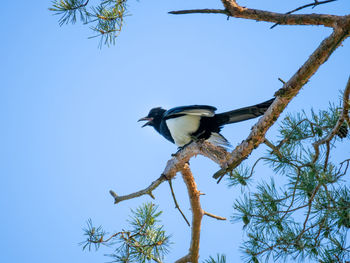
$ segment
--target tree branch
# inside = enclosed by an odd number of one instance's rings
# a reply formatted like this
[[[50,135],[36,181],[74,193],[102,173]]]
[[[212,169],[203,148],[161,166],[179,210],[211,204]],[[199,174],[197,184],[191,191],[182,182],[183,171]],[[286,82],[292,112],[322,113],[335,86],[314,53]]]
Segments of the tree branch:
[[[191,10],[187,10],[171,11],[167,13],[172,14],[178,15],[181,14],[196,14],[194,13],[200,14],[204,13],[205,14],[224,14],[229,16],[230,14],[227,10],[219,9],[195,9]]]
[[[227,168],[227,161],[230,157],[230,155],[224,148],[216,146],[206,141],[199,141],[197,142],[193,142],[180,151],[169,160],[161,176],[144,189],[127,195],[121,196],[117,195],[113,190],[110,190],[110,193],[114,199],[114,203],[116,204],[122,201],[142,196],[146,194],[150,195],[154,199],[152,192],[155,189],[162,183],[167,180],[169,180],[175,176],[177,172],[182,170],[184,166],[192,157],[200,154],[210,159],[215,162],[223,168]]]
[[[221,0],[226,10],[214,9],[200,9],[186,10],[172,11],[168,13],[173,14],[183,14],[206,13],[219,13],[224,14],[228,16],[239,18],[249,19],[258,21],[262,21],[275,23],[283,25],[322,25],[326,27],[336,27],[337,23],[345,17],[340,16],[324,14],[285,14],[272,12],[261,10],[242,7],[237,4],[236,1],[230,0]]]
[[[347,123],[349,128],[350,126],[350,119],[349,115],[350,103],[350,75],[344,92],[343,99],[343,110],[342,115]]]
[[[188,193],[190,200],[191,207],[192,213],[192,226],[191,243],[188,255],[175,262],[177,263],[184,262],[188,262],[197,263],[199,256],[199,247],[200,237],[201,223],[204,213],[201,207],[200,200],[200,193],[197,188],[196,184],[189,166],[188,164],[185,164],[181,172],[184,181],[187,187]]]
[[[112,196],[114,199],[114,203],[116,204],[122,201],[127,200],[141,196],[147,194],[151,196],[154,200],[154,197],[152,193],[152,191],[156,188],[163,182],[167,180],[162,174],[158,179],[152,182],[150,186],[144,189],[137,192],[122,196],[119,196],[112,190],[109,191]]]
[[[218,216],[208,212],[204,211],[204,215],[214,218],[218,220],[228,220],[224,217]]]
[[[186,217],[182,211],[180,207],[177,202],[174,191],[173,190],[172,184],[171,180],[168,180],[169,185],[173,199],[174,200],[175,208],[179,210],[180,213],[189,227],[190,227],[190,224]]]
[[[330,148],[329,144],[330,142],[338,132],[341,127],[346,119],[346,118],[350,118],[349,117],[350,87],[350,77],[349,77],[343,96],[343,102],[342,111],[341,115],[337,121],[337,123],[329,134],[323,138],[313,143],[313,146],[315,150],[315,154],[313,160],[315,163],[319,156],[319,146],[323,144],[326,144],[327,148],[325,166],[325,168],[328,161],[328,159]]]
[[[264,137],[267,131],[274,123],[292,99],[297,95],[299,91],[308,81],[324,62],[326,62],[335,49],[349,36],[350,28],[350,16],[343,19],[334,30],[330,36],[323,40],[319,46],[297,72],[292,77],[289,81],[284,84],[282,88],[275,93],[276,99],[256,125],[254,125],[250,134],[241,144],[237,146],[231,154],[231,157],[228,168],[219,170],[213,177],[215,178],[219,178],[218,182],[220,182],[221,178],[227,173],[231,171],[241,163],[245,159],[249,156],[252,151],[260,145],[264,141]]]

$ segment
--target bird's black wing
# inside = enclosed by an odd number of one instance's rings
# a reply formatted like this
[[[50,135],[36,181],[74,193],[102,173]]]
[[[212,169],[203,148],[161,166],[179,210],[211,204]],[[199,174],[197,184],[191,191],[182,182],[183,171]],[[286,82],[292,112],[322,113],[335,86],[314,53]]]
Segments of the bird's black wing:
[[[207,117],[213,117],[215,114],[216,108],[212,106],[204,105],[191,105],[189,106],[181,106],[170,109],[164,113],[163,118],[166,119],[172,118],[181,115],[193,115]]]

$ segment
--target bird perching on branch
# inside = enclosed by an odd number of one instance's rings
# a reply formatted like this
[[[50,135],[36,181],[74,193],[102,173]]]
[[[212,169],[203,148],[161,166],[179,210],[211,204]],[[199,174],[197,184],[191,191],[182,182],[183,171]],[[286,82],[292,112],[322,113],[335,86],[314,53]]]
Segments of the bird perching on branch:
[[[160,107],[151,109],[146,117],[139,119],[139,121],[148,121],[141,127],[151,126],[165,138],[179,147],[183,147],[190,143],[190,142],[202,139],[210,142],[218,146],[226,147],[231,146],[227,140],[220,132],[223,126],[229,124],[243,121],[258,117],[264,114],[265,112],[275,99],[271,99],[262,103],[222,113],[216,114],[216,108],[212,106],[204,105],[181,106],[166,110]]]

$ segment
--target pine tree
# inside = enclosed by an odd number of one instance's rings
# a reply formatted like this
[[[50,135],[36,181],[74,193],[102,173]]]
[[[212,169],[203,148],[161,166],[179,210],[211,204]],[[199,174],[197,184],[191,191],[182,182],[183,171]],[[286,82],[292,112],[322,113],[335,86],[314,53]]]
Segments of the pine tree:
[[[314,1],[283,14],[269,12],[240,6],[235,0],[221,0],[225,9],[201,9],[172,11],[171,14],[212,13],[235,17],[274,23],[271,28],[281,25],[322,25],[333,29],[332,34],[326,38],[289,80],[275,93],[276,100],[258,123],[252,127],[252,131],[243,142],[231,152],[204,141],[193,142],[180,151],[170,159],[161,176],[148,187],[142,190],[128,195],[118,196],[114,191],[110,192],[116,203],[147,194],[153,198],[152,191],[162,183],[168,181],[172,191],[171,179],[180,171],[188,189],[192,210],[192,238],[189,253],[176,262],[198,262],[199,252],[199,236],[202,217],[206,215],[221,220],[225,219],[206,212],[201,208],[199,199],[200,193],[196,187],[188,162],[194,155],[201,154],[219,164],[221,168],[214,176],[220,180],[225,177],[229,187],[241,186],[243,194],[235,203],[231,219],[233,223],[238,221],[243,222],[247,238],[242,243],[242,251],[246,262],[253,262],[285,260],[289,261],[308,259],[320,262],[347,262],[350,257],[350,246],[346,243],[350,226],[350,195],[349,188],[344,182],[349,174],[350,156],[337,156],[333,154],[338,145],[349,143],[350,78],[343,93],[340,105],[331,104],[328,108],[318,112],[301,112],[296,115],[289,115],[279,123],[279,139],[270,140],[264,135],[304,85],[350,34],[350,17],[318,14],[307,14],[295,15],[294,12],[310,7],[331,3],[338,0]],[[86,239],[82,244],[84,249],[97,249],[104,244],[114,249],[110,256],[113,262],[164,262],[164,257],[171,249],[171,242],[159,220],[160,215],[155,204],[148,203],[132,211],[129,229],[109,234],[100,227],[93,226],[92,221],[88,220],[85,232]],[[100,37],[100,46],[113,44],[121,31],[127,12],[127,0],[103,0],[94,6],[89,0],[54,0],[50,10],[60,16],[59,24],[76,23],[78,19],[84,24],[89,25],[94,33],[93,37]],[[268,182],[259,183],[254,180],[254,175],[260,171],[256,169],[258,162],[270,167],[276,176]],[[243,162],[256,147],[264,143],[269,150],[250,167]],[[227,261],[225,255],[218,255],[202,262],[207,263],[222,263]],[[173,195],[176,206],[183,215]]]

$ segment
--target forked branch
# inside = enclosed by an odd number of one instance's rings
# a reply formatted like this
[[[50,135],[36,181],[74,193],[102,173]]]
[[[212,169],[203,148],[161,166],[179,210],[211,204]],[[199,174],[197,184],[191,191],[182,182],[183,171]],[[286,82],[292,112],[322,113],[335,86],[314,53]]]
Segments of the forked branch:
[[[114,199],[115,204],[116,204],[122,201],[131,199],[145,195],[149,195],[154,198],[152,191],[158,187],[162,182],[169,180],[175,176],[177,172],[181,171],[187,162],[194,156],[198,155],[202,155],[212,160],[217,163],[220,167],[225,168],[227,167],[227,161],[230,157],[230,154],[226,150],[221,147],[216,146],[206,141],[199,141],[197,142],[193,142],[187,146],[175,155],[168,161],[166,166],[163,172],[159,178],[154,181],[146,188],[136,192],[126,195],[120,196],[114,191],[110,189],[110,193]]]

